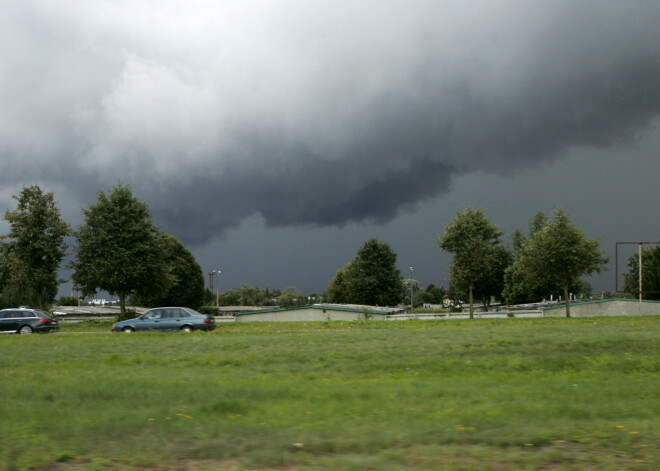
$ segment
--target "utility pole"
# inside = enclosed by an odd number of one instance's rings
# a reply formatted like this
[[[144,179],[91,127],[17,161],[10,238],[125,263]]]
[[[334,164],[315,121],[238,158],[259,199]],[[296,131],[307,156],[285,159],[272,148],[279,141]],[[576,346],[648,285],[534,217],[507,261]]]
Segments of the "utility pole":
[[[219,270],[214,271],[216,272],[217,279],[216,280],[216,306],[220,307],[219,306],[219,293],[220,277],[221,271]]]
[[[411,310],[411,314],[413,313],[414,309],[414,291],[413,272],[413,268],[411,265],[410,270],[410,292]]]
[[[219,270],[213,270],[208,273],[209,277],[209,289],[213,294],[215,291],[216,306],[219,306],[219,276],[222,272]],[[215,280],[214,277],[218,277]]]
[[[643,289],[642,276],[643,271],[642,268],[642,262],[643,244],[639,242],[639,263],[638,261],[639,269],[639,299],[640,305],[641,307],[642,299],[642,287]]]

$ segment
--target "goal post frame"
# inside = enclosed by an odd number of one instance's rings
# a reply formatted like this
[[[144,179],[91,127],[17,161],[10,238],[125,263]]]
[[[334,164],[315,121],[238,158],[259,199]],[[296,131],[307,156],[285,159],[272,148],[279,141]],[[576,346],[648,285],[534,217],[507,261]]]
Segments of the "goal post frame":
[[[619,293],[619,257],[618,253],[619,249],[619,245],[638,245],[639,260],[638,264],[639,274],[639,287],[638,291],[640,302],[642,299],[642,294],[659,293],[660,291],[643,291],[643,287],[642,270],[643,266],[642,262],[643,256],[643,245],[660,245],[660,242],[615,242],[615,292]]]

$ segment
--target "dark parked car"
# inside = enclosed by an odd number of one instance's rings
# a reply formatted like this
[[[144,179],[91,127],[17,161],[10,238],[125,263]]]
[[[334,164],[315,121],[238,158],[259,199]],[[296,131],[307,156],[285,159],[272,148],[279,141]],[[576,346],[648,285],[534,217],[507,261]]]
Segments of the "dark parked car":
[[[150,330],[162,330],[160,331],[175,330],[189,332],[196,330],[212,331],[216,328],[214,316],[208,315],[204,315],[190,308],[180,307],[165,307],[151,309],[142,315],[136,318],[118,322],[111,327],[113,332],[130,332]]]
[[[0,310],[0,333],[7,333],[30,334],[38,332],[51,332],[59,330],[59,325],[57,320],[47,312],[33,309],[8,309]]]

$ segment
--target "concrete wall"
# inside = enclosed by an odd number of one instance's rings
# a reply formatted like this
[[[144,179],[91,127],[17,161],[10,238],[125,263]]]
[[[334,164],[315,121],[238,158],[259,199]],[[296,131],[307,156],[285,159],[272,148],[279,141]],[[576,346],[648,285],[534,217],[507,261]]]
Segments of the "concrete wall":
[[[511,312],[507,311],[489,312],[474,312],[474,319],[508,318],[536,318],[543,317],[543,312],[539,310],[534,310],[532,311],[515,311]],[[387,320],[418,320],[447,319],[469,319],[469,313],[462,313],[413,314],[400,314],[388,316]]]
[[[573,317],[623,316],[654,315],[660,315],[660,302],[648,301],[644,301],[641,303],[637,300],[603,300],[584,303],[571,304],[570,310]],[[565,307],[561,306],[556,308],[542,310],[544,317],[561,317],[565,316]]]
[[[333,320],[346,321],[365,320],[364,312],[356,309],[338,309],[314,307],[304,307],[306,308],[281,309],[230,316],[215,317],[218,322],[245,322],[266,321],[270,322],[321,321]],[[640,305],[639,301],[630,300],[605,300],[571,304],[571,316],[576,317],[619,316],[650,315],[660,315],[660,302],[645,301]],[[475,312],[475,318],[505,318],[509,317],[522,318],[545,317],[565,317],[565,308],[561,306],[540,311],[484,312]],[[413,314],[405,314],[389,315],[372,313],[369,320],[458,319],[468,318],[467,313]]]
[[[329,309],[311,308],[305,308],[301,309],[297,309],[257,312],[249,314],[236,315],[236,322],[271,321],[315,321],[338,320],[342,321],[365,320],[364,313],[359,311],[346,311]],[[369,320],[385,320],[387,316],[378,314],[372,314]]]

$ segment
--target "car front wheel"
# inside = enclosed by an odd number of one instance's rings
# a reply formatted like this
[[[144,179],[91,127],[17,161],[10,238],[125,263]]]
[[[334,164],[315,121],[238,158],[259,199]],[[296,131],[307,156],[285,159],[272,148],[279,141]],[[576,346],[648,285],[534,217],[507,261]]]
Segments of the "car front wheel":
[[[127,333],[133,333],[134,331],[134,329],[130,327],[126,327],[122,329],[122,332]]]
[[[33,333],[33,329],[29,326],[27,325],[25,325],[21,327],[18,332],[20,334],[31,334]]]

